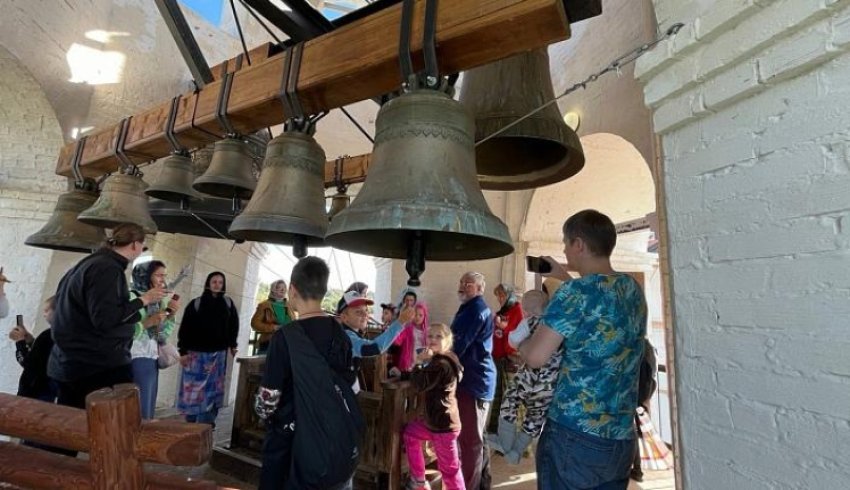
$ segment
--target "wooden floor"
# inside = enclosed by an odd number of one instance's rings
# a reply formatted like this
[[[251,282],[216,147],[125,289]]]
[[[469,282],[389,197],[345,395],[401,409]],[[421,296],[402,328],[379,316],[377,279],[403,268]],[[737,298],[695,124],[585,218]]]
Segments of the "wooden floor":
[[[493,477],[493,489],[518,490],[536,490],[537,486],[534,462],[534,458],[525,458],[520,464],[515,466],[507,464],[501,456],[495,454],[491,461],[491,469]],[[211,480],[226,488],[241,489],[251,489],[255,487],[214,470],[208,464],[194,468],[179,468],[156,465],[147,465],[155,470],[182,474],[190,478]],[[673,470],[668,471],[645,471],[643,482],[639,483],[632,481],[627,490],[675,490]],[[232,417],[232,409],[228,407],[221,411],[217,421],[218,425],[214,433],[215,445],[223,445],[229,441]],[[165,418],[178,417],[171,411],[158,413],[158,418]]]

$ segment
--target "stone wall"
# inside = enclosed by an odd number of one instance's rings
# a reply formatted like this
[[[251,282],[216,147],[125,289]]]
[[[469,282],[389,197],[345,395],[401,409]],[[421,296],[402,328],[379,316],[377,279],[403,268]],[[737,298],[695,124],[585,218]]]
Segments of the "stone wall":
[[[737,1],[729,0],[690,2],[690,8],[674,0],[655,0],[662,28],[680,20],[686,23],[680,34],[640,61],[635,74],[645,83],[645,102],[653,109],[655,129],[662,137],[675,318],[677,383],[684,487],[738,489],[843,488],[850,477],[850,363],[847,322],[850,311],[850,237],[847,224],[850,217],[850,113],[846,110],[850,103],[850,2],[842,0]]]

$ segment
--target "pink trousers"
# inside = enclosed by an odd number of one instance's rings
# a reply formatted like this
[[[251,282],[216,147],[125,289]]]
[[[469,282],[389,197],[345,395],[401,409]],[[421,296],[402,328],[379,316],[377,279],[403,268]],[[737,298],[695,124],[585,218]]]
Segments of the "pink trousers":
[[[422,444],[425,441],[432,441],[437,458],[438,468],[442,476],[444,490],[466,490],[460,464],[457,443],[459,432],[435,433],[429,430],[421,420],[415,420],[406,425],[403,434],[411,477],[421,481],[425,479],[425,463]]]

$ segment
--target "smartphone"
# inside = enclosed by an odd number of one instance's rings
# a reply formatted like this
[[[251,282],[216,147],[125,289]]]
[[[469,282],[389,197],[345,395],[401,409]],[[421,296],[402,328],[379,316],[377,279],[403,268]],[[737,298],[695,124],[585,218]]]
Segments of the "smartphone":
[[[172,297],[171,299],[175,301],[179,300],[180,296],[179,294],[175,293]],[[168,316],[172,315],[175,313],[170,309],[172,308],[166,308],[166,310],[165,311]]]
[[[23,315],[18,314],[17,316],[16,314],[16,325],[20,327],[22,327],[24,326],[23,319]]]
[[[546,261],[541,257],[530,256],[526,256],[527,270],[534,273],[548,273],[552,271],[552,268],[550,263]]]

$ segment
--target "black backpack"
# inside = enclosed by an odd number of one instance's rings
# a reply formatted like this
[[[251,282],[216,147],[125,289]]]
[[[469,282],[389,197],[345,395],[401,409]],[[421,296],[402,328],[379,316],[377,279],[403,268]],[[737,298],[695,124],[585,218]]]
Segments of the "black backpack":
[[[347,482],[353,475],[359,462],[365,424],[363,416],[350,383],[330,367],[329,363],[304,332],[300,322],[296,321],[279,331],[284,335],[292,366],[295,419],[295,426],[292,450],[293,457],[290,478],[300,484],[299,488],[326,490]],[[351,349],[350,345],[334,345],[331,351],[347,355],[351,366]],[[340,340],[348,340],[340,325]]]
[[[638,404],[647,408],[649,401],[654,394],[657,388],[656,371],[657,373],[657,362],[654,348],[648,339],[644,339],[644,353],[640,363],[638,389]]]

